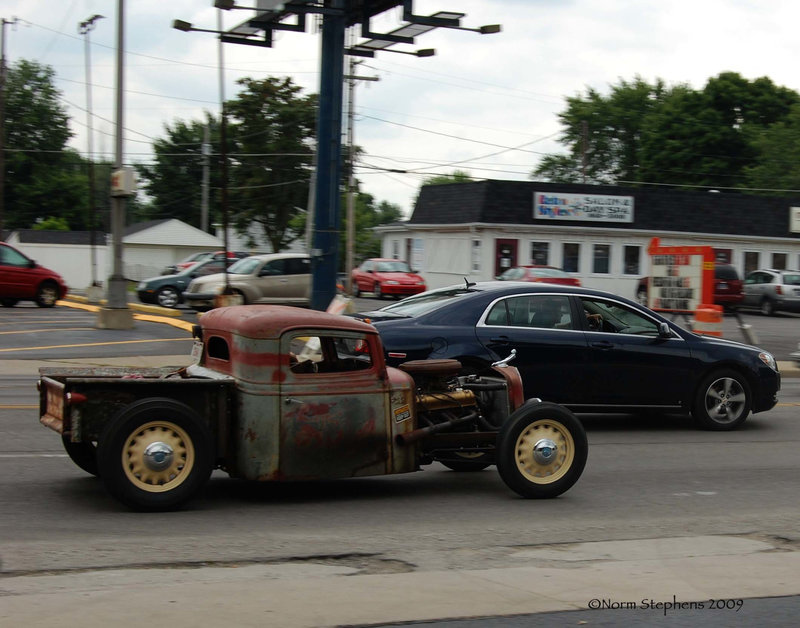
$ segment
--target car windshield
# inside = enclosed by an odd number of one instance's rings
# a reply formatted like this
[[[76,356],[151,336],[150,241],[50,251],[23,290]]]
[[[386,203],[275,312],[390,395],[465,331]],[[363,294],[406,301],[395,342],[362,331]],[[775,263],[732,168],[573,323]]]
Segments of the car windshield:
[[[783,276],[784,280],[784,284],[789,285],[800,285],[800,273],[787,274],[788,273]]]
[[[411,272],[409,266],[406,262],[402,261],[387,261],[385,262],[378,262],[376,265],[376,272]]]
[[[379,311],[393,314],[398,316],[415,317],[427,313],[463,297],[476,291],[475,289],[462,286],[457,286],[423,293],[415,296],[409,297],[399,302],[380,309]]]
[[[253,257],[248,257],[240,260],[229,267],[228,272],[231,274],[250,274],[260,265],[261,261],[260,259]]]

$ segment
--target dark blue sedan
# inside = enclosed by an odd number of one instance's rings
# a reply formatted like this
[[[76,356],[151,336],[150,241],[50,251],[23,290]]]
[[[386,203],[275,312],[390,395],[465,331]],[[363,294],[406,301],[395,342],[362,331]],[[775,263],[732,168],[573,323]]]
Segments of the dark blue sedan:
[[[461,361],[465,371],[476,372],[516,351],[512,364],[520,370],[527,396],[560,403],[577,412],[621,412],[644,409],[691,413],[702,428],[727,431],[740,426],[750,414],[771,409],[776,403],[781,380],[774,357],[759,348],[719,338],[695,334],[639,304],[611,293],[576,287],[512,282],[488,282],[459,285],[423,293],[375,311],[355,315],[373,323],[379,330],[389,364],[395,366],[405,361],[432,358],[454,358]]]

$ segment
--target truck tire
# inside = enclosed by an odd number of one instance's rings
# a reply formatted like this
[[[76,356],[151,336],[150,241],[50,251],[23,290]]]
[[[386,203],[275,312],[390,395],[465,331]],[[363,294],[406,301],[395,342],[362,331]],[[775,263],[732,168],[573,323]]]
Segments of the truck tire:
[[[97,450],[95,444],[90,442],[71,442],[68,437],[62,435],[62,442],[65,450],[72,462],[84,471],[95,476],[99,475],[97,456]]]
[[[565,492],[578,480],[585,466],[588,454],[588,442],[584,428],[572,412],[562,406],[547,402],[533,402],[524,405],[511,415],[500,430],[497,443],[497,466],[501,477],[507,486],[524,498],[553,498]]]
[[[152,398],[136,402],[123,409],[109,424],[102,433],[98,447],[98,462],[101,478],[110,493],[133,510],[158,511],[174,509],[195,496],[207,482],[213,467],[213,449],[210,431],[193,410],[181,403],[165,398]]]

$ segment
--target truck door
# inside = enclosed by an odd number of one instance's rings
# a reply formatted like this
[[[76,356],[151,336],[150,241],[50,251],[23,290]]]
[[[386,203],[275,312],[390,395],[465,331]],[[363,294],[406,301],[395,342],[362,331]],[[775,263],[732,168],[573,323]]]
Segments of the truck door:
[[[286,333],[281,339],[281,353],[292,355],[292,361],[280,385],[281,426],[280,431],[280,472],[283,479],[313,479],[385,474],[391,467],[386,383],[379,370],[383,364],[371,356],[377,343],[369,344],[364,334],[344,331],[321,331],[313,334],[306,332]]]

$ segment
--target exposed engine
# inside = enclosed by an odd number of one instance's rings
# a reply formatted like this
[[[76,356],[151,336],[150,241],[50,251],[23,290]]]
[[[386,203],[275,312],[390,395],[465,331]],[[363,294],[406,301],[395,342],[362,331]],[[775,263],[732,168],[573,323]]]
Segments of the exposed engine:
[[[509,413],[507,384],[503,376],[492,377],[490,368],[485,375],[459,375],[463,366],[457,359],[409,361],[398,366],[414,378],[416,390],[415,403],[418,419],[418,429],[401,437],[405,445],[436,433],[448,431],[461,433],[468,432],[496,432]]]

